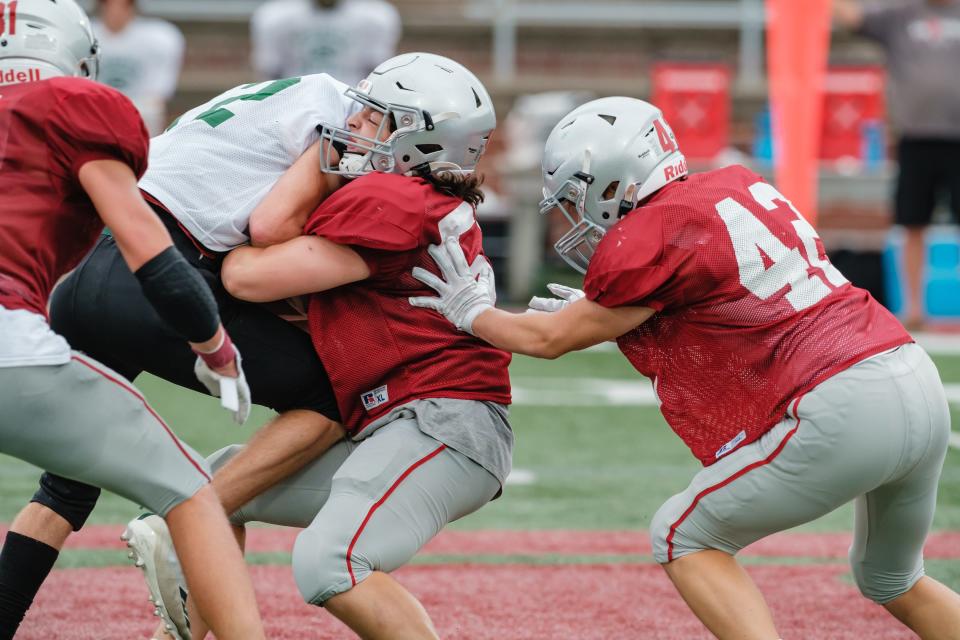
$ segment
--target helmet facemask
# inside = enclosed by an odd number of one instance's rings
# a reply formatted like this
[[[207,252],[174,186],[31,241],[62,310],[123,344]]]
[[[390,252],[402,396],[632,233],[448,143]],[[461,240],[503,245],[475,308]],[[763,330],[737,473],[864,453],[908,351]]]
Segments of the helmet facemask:
[[[347,90],[346,95],[364,107],[381,114],[382,119],[374,137],[357,134],[350,126],[340,127],[323,124],[320,128],[324,151],[321,155],[321,168],[325,172],[355,177],[374,171],[407,175],[421,175],[445,173],[464,175],[472,173],[487,144],[487,140],[496,123],[492,101],[483,85],[468,69],[448,58],[426,53],[402,54],[384,62],[354,89]],[[330,147],[343,151],[348,149],[339,162],[335,162]]]
[[[594,180],[593,176],[583,171],[577,171],[551,193],[544,187],[544,197],[539,204],[540,215],[545,215],[556,209],[560,211],[571,227],[554,245],[555,249],[569,265],[584,274],[595,249],[605,231],[602,227],[593,223],[585,217],[585,208],[586,192],[589,186]]]
[[[379,113],[383,116],[375,136],[371,137],[362,136],[347,128],[324,125],[320,126],[321,138],[328,143],[322,146],[325,150],[321,155],[321,167],[323,172],[337,174],[352,178],[374,171],[389,173],[395,172],[396,164],[393,142],[400,136],[419,131],[432,131],[435,125],[429,113],[409,106],[380,103],[359,89],[349,88],[345,94],[362,105]],[[342,153],[340,160],[334,163],[330,148],[344,150],[350,147],[362,149],[363,154],[352,151]],[[397,127],[385,139],[380,140],[391,125]]]
[[[589,173],[590,163],[590,154],[588,150],[584,155],[581,170],[576,171],[555,190],[551,192],[545,186],[544,197],[539,204],[540,215],[545,215],[558,208],[572,227],[554,244],[555,250],[568,264],[581,273],[586,273],[587,267],[597,246],[609,227],[635,207],[636,184],[623,184],[616,182],[609,184],[599,197],[588,198],[588,192],[597,190],[600,185],[595,185],[595,176]]]
[[[564,260],[578,271],[585,273],[593,253],[607,231],[648,197],[668,183],[686,176],[686,164],[660,111],[647,103],[629,98],[613,97],[593,101],[575,109],[555,126],[545,146],[543,165],[544,197],[540,204],[541,214],[559,207],[572,227],[554,247]]]

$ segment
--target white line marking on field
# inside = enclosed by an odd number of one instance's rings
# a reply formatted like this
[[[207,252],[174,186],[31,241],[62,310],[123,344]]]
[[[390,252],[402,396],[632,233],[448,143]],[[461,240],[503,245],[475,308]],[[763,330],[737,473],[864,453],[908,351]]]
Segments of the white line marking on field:
[[[925,333],[925,332],[912,334],[919,344],[929,353],[933,355],[960,355],[960,334]],[[585,351],[590,352],[607,353],[618,352],[618,348],[615,342],[605,342],[586,349]]]
[[[537,481],[536,474],[531,470],[519,468],[513,468],[506,479],[505,484],[521,486],[522,485],[532,485]]]
[[[913,334],[918,343],[929,353],[935,355],[960,355],[960,334],[917,333],[919,334]]]
[[[649,382],[638,374],[637,379],[563,378],[513,377],[513,401],[515,405],[538,406],[581,406],[585,407],[604,406],[657,406],[657,399]],[[946,396],[949,402],[955,405],[960,405],[960,384],[954,383],[944,385]]]
[[[960,450],[960,433],[956,432],[951,432],[950,436],[949,441],[950,446]]]

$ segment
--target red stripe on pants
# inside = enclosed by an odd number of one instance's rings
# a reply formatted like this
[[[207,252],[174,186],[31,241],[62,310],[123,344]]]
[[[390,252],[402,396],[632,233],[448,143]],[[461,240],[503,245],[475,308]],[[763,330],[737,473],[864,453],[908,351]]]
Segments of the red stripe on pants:
[[[766,465],[773,461],[784,448],[789,439],[796,433],[800,423],[800,419],[797,413],[797,408],[802,395],[793,402],[793,416],[796,420],[795,426],[787,433],[774,451],[764,459],[753,463],[745,467],[726,479],[701,491],[696,496],[693,501],[676,522],[671,525],[666,541],[668,546],[668,562],[673,561],[673,539],[677,529],[695,508],[701,499],[713,492],[727,485],[752,470]]]
[[[350,543],[347,552],[346,562],[348,571],[351,578],[351,585],[355,586],[357,582],[352,567],[352,553],[358,539],[374,513],[384,503],[400,484],[404,480],[417,468],[436,456],[446,448],[446,445],[442,444],[438,448],[416,462],[405,471],[393,484],[382,497],[371,507]]]
[[[87,367],[122,388],[136,397],[163,428],[170,437],[176,446],[209,483],[212,478],[196,462],[187,452],[180,441],[172,431],[154,410],[149,405],[141,394],[134,388],[93,365],[84,359],[75,355],[71,358]]]

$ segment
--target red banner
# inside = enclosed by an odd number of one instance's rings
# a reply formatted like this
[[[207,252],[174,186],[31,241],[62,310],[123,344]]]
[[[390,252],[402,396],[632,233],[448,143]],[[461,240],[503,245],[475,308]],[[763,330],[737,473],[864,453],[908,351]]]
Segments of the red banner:
[[[675,133],[680,149],[688,159],[710,160],[729,145],[730,107],[730,69],[722,64],[661,63],[654,65],[652,71],[653,91],[652,102],[663,111],[665,118]]]
[[[885,120],[885,73],[881,66],[843,66],[830,68],[827,73],[824,88],[824,106],[820,158],[833,161],[847,158],[863,161],[864,127],[870,124],[882,124]]]

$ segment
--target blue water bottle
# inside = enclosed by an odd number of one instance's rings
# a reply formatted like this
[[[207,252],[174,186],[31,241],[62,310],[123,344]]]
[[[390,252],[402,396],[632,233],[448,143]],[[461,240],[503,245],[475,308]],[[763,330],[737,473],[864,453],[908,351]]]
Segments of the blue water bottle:
[[[861,127],[861,157],[864,167],[867,171],[877,171],[883,168],[886,160],[885,125],[881,120],[875,119],[863,120]]]

